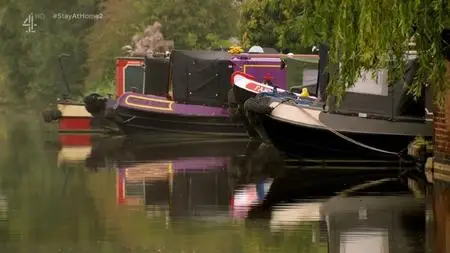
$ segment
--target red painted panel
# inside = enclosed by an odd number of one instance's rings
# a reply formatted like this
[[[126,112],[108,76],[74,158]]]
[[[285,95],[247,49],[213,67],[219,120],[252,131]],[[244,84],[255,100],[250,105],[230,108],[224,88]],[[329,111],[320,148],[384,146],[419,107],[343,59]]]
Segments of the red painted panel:
[[[126,60],[122,59],[117,59],[116,62],[116,97],[118,97],[123,94],[124,89],[124,85],[123,68],[126,63]]]
[[[76,134],[63,134],[59,135],[59,142],[64,146],[90,146],[92,143],[92,135],[82,134],[84,135]]]
[[[89,117],[64,117],[60,119],[59,124],[59,130],[70,130],[74,131],[78,130],[83,131],[92,129],[91,128],[91,118]]]
[[[140,65],[144,64],[144,60],[142,59],[141,59],[119,58],[117,59],[116,60],[116,96],[117,98],[123,94],[125,90],[125,85],[124,81],[125,79],[124,72],[124,68],[128,65]]]
[[[118,169],[117,174],[117,190],[116,194],[117,204],[121,205],[126,204],[125,187],[125,169]]]

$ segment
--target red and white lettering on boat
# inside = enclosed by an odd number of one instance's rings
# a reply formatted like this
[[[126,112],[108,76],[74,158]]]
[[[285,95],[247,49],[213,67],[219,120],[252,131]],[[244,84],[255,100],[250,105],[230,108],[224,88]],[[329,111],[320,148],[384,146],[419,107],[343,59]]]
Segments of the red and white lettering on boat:
[[[261,85],[254,82],[250,82],[246,84],[245,88],[253,91],[257,93],[266,92],[270,92],[274,89],[273,88],[265,87]]]

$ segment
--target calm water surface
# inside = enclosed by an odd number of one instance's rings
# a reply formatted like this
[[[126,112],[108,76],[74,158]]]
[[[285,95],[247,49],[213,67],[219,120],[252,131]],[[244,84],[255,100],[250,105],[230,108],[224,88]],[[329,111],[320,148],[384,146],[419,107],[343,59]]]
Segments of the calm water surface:
[[[131,139],[60,135],[45,132],[41,124],[24,119],[17,119],[0,126],[0,170],[0,252],[175,252],[179,253],[222,252],[337,252],[343,253],[430,252],[448,252],[449,226],[450,194],[445,183],[432,187],[418,174],[399,167],[323,166],[312,163],[300,164],[285,160],[272,147],[241,141],[190,140],[176,143],[171,136],[155,136]]]

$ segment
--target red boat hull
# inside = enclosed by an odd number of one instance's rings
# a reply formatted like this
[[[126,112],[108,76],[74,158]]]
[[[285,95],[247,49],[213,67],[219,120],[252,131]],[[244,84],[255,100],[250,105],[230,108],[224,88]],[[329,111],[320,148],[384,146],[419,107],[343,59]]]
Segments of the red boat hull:
[[[69,132],[74,131],[72,132],[82,131],[86,131],[91,130],[91,117],[62,117],[59,122],[59,130],[65,132]]]
[[[84,104],[79,103],[59,103],[58,106],[58,110],[61,111],[61,117],[59,120],[58,130],[61,132],[81,132],[92,131],[96,129],[93,129],[91,124],[92,120],[92,116],[85,108]]]

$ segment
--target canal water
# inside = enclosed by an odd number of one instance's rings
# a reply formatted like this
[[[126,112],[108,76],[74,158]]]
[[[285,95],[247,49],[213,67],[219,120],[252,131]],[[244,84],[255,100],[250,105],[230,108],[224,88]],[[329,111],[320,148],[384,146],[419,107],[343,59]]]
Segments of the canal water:
[[[446,183],[435,181],[434,186],[414,169],[402,165],[324,164],[311,161],[300,163],[286,159],[272,147],[240,140],[191,139],[180,141],[174,136],[160,134],[137,138],[107,137],[86,135],[58,135],[38,122],[25,117],[12,120],[3,118],[0,127],[0,252],[98,252],[145,252],[204,253],[303,252],[313,253],[330,252],[342,253],[433,252],[448,252],[450,196]]]

